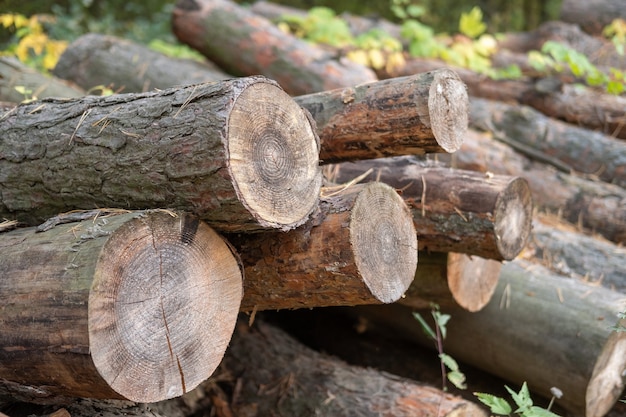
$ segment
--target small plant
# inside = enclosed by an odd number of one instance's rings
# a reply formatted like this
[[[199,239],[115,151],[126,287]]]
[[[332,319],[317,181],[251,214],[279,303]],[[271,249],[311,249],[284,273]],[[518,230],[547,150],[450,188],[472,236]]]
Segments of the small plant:
[[[560,398],[562,395],[561,391],[556,388],[551,389],[553,396],[547,409],[542,408],[534,405],[527,384],[524,382],[519,392],[516,392],[507,386],[505,386],[506,390],[510,393],[517,408],[516,410],[513,410],[509,402],[502,398],[491,394],[474,392],[474,394],[481,402],[489,407],[491,412],[497,415],[510,416],[512,412],[522,417],[558,417],[558,415],[550,411],[555,398]]]
[[[626,44],[626,20],[622,19],[614,19],[612,23],[606,26],[603,30],[603,35],[611,40],[615,46],[616,50],[619,55],[624,55],[624,48]]]

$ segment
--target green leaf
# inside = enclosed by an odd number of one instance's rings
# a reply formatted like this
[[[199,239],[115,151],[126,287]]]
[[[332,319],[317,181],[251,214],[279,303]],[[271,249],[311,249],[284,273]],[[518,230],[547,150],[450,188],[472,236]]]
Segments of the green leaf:
[[[518,408],[515,412],[524,412],[528,410],[533,406],[533,402],[530,396],[530,393],[528,388],[526,382],[524,382],[518,394],[506,385],[505,387],[511,395]]]
[[[459,369],[458,363],[450,356],[442,352],[439,356],[440,360],[443,362],[446,367],[452,371],[458,371]]]
[[[447,377],[450,382],[457,388],[463,390],[467,388],[465,375],[462,372],[458,371],[452,371],[447,373]]]
[[[450,315],[441,313],[437,310],[433,310],[432,313],[434,320],[440,331],[443,339],[445,339],[447,334],[447,331],[446,326],[451,317]]]
[[[470,12],[466,13],[462,13],[459,24],[459,31],[463,34],[473,39],[476,38],[485,32],[487,28],[486,24],[482,21],[483,15],[481,9],[476,5]]]
[[[410,16],[414,18],[418,18],[426,13],[426,8],[423,6],[412,4],[406,8],[406,13]]]
[[[419,312],[414,312],[413,315],[418,321],[422,327],[423,331],[425,332],[427,336],[434,340],[438,340],[435,332],[431,327],[425,320],[421,315]]]
[[[612,81],[614,80],[607,82],[606,89],[609,94],[618,95],[624,92],[625,91],[625,87],[623,83],[618,81]]]
[[[532,406],[528,411],[523,414],[524,417],[558,417],[560,416],[550,411],[540,407],[534,406]]]
[[[490,412],[500,415],[508,415],[512,412],[512,408],[506,400],[500,397],[495,396],[491,394],[485,393],[474,392],[474,395],[484,404],[490,408]]]

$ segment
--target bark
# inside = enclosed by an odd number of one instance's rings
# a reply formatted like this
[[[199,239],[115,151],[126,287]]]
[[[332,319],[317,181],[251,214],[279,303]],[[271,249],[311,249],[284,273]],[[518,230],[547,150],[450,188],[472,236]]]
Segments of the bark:
[[[515,106],[493,101],[473,98],[470,103],[470,117],[472,126],[479,129],[492,132],[496,138],[516,147],[529,147],[541,155],[553,158],[560,169],[597,176],[604,181],[626,187],[626,145],[623,141],[552,119],[526,106]]]
[[[455,152],[461,146],[468,122],[468,99],[465,86],[452,71],[444,69],[436,71],[345,88],[296,97],[295,101],[309,111],[316,122],[321,142],[320,159],[326,163],[350,160],[377,158],[396,155]]]
[[[69,45],[60,58],[53,72],[57,76],[63,79],[70,80],[85,89],[89,89],[99,85],[107,86],[115,91],[127,93],[169,88],[176,86],[224,80],[232,77],[206,62],[169,57],[139,44],[111,36],[92,33],[84,35]]]
[[[454,168],[522,177],[528,181],[535,206],[541,209],[558,215],[568,221],[590,231],[598,233],[618,244],[626,242],[626,190],[620,186],[583,178],[557,171],[543,164],[531,161],[508,146],[493,140],[489,135],[480,134],[470,129],[461,150],[454,154],[452,164]]]
[[[429,308],[433,303],[443,307],[459,307],[472,312],[479,311],[490,301],[497,284],[502,264],[497,261],[455,253],[431,253],[419,252],[419,265],[413,282],[398,303],[415,308]]]
[[[576,416],[600,417],[606,414],[619,398],[624,386],[622,374],[626,369],[625,341],[626,333],[612,334],[610,328],[617,320],[617,313],[624,310],[625,302],[622,294],[576,280],[553,275],[535,266],[527,269],[515,262],[503,265],[497,288],[489,304],[478,313],[470,313],[461,309],[445,310],[452,317],[447,326],[447,336],[444,343],[446,352],[455,358],[480,368],[518,385],[526,381],[531,390],[549,397],[550,387],[558,387],[564,394],[556,403]],[[425,339],[419,324],[404,307],[397,305],[358,310],[366,317],[427,346],[432,346],[432,341]],[[605,383],[601,390],[593,391],[593,396],[586,396],[589,387],[599,387],[599,383]],[[601,380],[596,376],[604,372]]]
[[[532,235],[524,256],[527,260],[541,264],[555,273],[588,281],[622,293],[626,293],[626,262],[626,248],[617,245],[598,236],[589,236],[553,217],[542,215],[534,218]],[[420,267],[422,263],[420,258]]]
[[[2,331],[0,335],[0,391],[13,397],[43,403],[62,402],[72,397],[123,398],[141,402],[154,402],[177,396],[191,390],[211,375],[220,362],[231,338],[242,298],[242,276],[237,260],[224,240],[205,224],[190,216],[160,211],[103,216],[77,223],[61,225],[40,234],[33,228],[19,229],[2,235],[0,295]]]
[[[581,89],[576,86],[564,84],[560,80],[551,78],[535,80],[526,78],[518,80],[494,80],[470,70],[456,67],[453,69],[467,86],[470,96],[479,97],[506,102],[517,102],[531,106],[548,116],[560,119],[589,129],[598,130],[608,135],[621,138],[626,138],[626,116],[623,110],[626,106],[626,98],[603,93],[589,88]],[[421,72],[431,71],[449,66],[442,61],[423,59],[412,59],[407,61],[405,66],[396,69],[390,72],[379,72],[380,78],[398,77]]]
[[[486,175],[482,173],[440,167],[427,167],[410,156],[340,164],[335,167],[332,179],[337,182],[347,182],[371,169],[370,173],[365,179],[382,181],[402,191],[402,196],[411,210],[418,235],[419,250],[438,252],[458,252],[498,260],[510,260],[516,257],[525,246],[531,231],[532,205],[531,192],[525,179],[503,175]]]
[[[236,415],[257,416],[289,415],[305,417],[322,415],[349,416],[403,416],[420,417],[433,416],[464,417],[489,415],[477,405],[429,386],[387,373],[349,365],[337,359],[317,353],[305,347],[278,329],[264,323],[258,323],[251,329],[241,325],[233,338],[233,344],[224,360],[224,367],[241,379],[241,390],[232,407]]]
[[[626,11],[623,3],[619,0],[564,0],[561,4],[560,20],[579,25],[587,32],[598,35],[602,32],[603,28],[617,18],[626,19]]]
[[[319,213],[302,227],[286,233],[266,233],[251,235],[231,236],[231,241],[241,256],[246,276],[242,311],[319,307],[323,306],[390,303],[401,297],[412,281],[417,267],[417,240],[410,212],[402,199],[394,189],[382,183],[371,183],[366,185],[354,185],[341,193],[321,200]]]
[[[321,182],[321,173],[318,166],[319,140],[309,119],[299,106],[273,82],[262,77],[251,77],[140,94],[123,94],[106,97],[87,97],[76,100],[45,100],[19,106],[16,110],[5,114],[0,122],[0,215],[33,224],[63,211],[99,207],[116,207],[135,209],[168,207],[192,212],[221,230],[256,230],[262,228],[289,229],[303,223],[316,206]]]
[[[199,51],[227,72],[236,75],[246,75],[261,74],[275,80],[291,95],[299,95],[345,87],[376,80],[376,76],[370,69],[346,60],[338,60],[336,56],[281,31],[269,21],[228,0],[179,0],[173,12],[173,31],[180,41]]]
[[[34,97],[42,99],[51,97],[68,98],[82,97],[86,94],[82,89],[58,78],[45,76],[19,62],[17,59],[10,57],[0,57],[0,101],[19,103],[23,101]],[[23,87],[31,93],[25,94],[21,94],[14,88]]]

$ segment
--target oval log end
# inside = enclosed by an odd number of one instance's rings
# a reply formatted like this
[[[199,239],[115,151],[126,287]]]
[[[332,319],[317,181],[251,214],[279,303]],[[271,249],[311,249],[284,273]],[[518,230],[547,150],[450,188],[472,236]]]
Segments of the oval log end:
[[[496,245],[503,260],[512,260],[519,254],[526,245],[532,229],[532,218],[533,204],[531,191],[527,181],[519,177],[515,177],[498,196],[495,207],[494,220],[494,229],[496,240]]]
[[[428,102],[428,106],[430,117],[431,128],[437,142],[443,151],[450,153],[457,151],[461,146],[468,128],[469,100],[466,85],[458,76],[455,72],[449,69],[435,70],[434,78],[430,88]]]

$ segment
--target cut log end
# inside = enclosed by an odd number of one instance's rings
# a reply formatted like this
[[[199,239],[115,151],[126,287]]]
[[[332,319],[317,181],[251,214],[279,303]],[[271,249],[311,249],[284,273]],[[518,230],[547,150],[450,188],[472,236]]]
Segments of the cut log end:
[[[245,89],[236,100],[228,123],[229,135],[229,153],[230,169],[239,196],[242,202],[262,226],[289,230],[304,223],[317,204],[322,180],[322,175],[319,166],[319,139],[310,119],[298,105],[279,87],[270,83],[257,83]]]
[[[494,229],[496,237],[496,244],[503,260],[511,260],[517,256],[526,245],[528,239],[531,231],[532,213],[533,208],[531,191],[527,182],[525,179],[517,177],[511,181],[498,197],[495,208],[495,224]]]
[[[383,183],[368,183],[365,188],[358,196],[355,202],[350,221],[350,239],[355,255],[355,261],[365,284],[370,290],[372,295],[383,303],[390,303],[399,299],[412,282],[417,266],[417,237],[411,214],[404,201],[393,188]]]
[[[615,332],[612,333],[599,356],[594,367],[586,392],[586,417],[601,417],[607,414],[622,394],[626,385],[626,332]]]
[[[453,297],[457,304],[466,310],[471,312],[475,312],[479,311],[489,303],[496,289],[502,264],[503,263],[497,261],[478,257],[474,257],[459,253],[448,253],[447,276],[448,286]]]
[[[457,151],[461,146],[468,127],[469,100],[466,86],[454,71],[450,70],[436,71],[430,90],[428,100],[428,106],[430,117],[431,128],[436,139],[440,147],[445,151],[449,153]]]
[[[127,399],[139,402],[154,402],[182,395],[209,377],[221,361],[233,332],[242,297],[242,277],[237,260],[223,239],[208,226],[187,215],[175,217],[165,213],[151,213],[124,224],[109,238],[96,266],[88,307],[88,323],[91,355],[98,372],[111,388]]]

